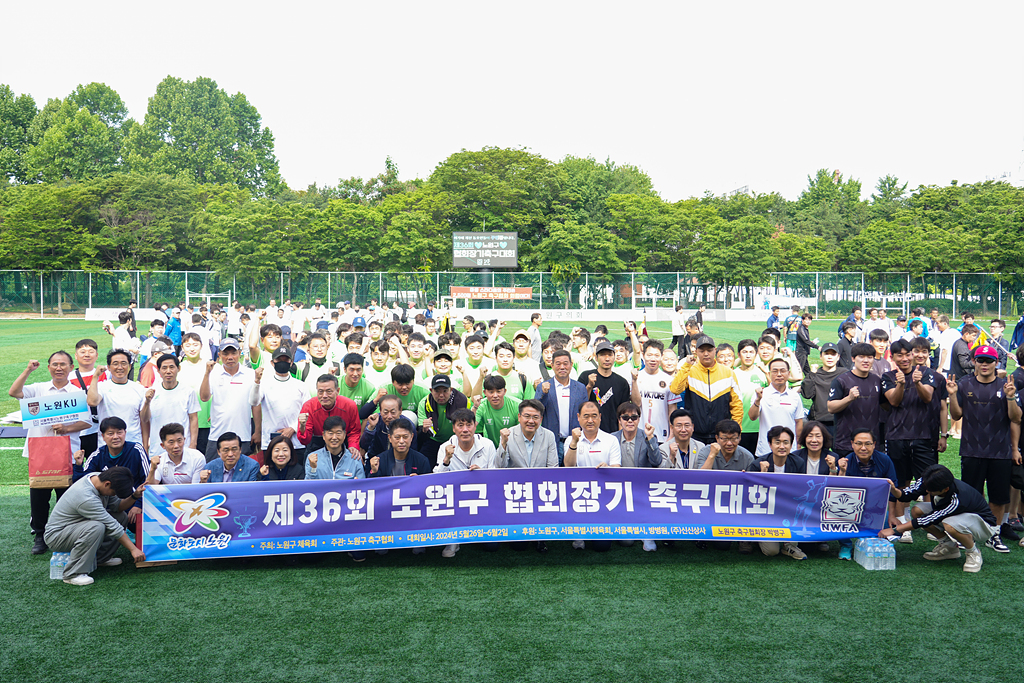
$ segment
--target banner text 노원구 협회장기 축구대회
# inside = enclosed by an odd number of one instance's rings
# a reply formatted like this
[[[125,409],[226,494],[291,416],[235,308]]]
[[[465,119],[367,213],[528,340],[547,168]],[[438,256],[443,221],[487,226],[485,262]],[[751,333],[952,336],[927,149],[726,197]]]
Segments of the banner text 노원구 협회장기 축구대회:
[[[480,470],[419,476],[317,481],[296,481],[148,486],[144,496],[143,548],[149,560],[158,561],[412,547],[491,541],[618,539],[746,540],[811,542],[874,535],[887,524],[888,481],[881,479],[715,471],[632,468],[544,468]]]

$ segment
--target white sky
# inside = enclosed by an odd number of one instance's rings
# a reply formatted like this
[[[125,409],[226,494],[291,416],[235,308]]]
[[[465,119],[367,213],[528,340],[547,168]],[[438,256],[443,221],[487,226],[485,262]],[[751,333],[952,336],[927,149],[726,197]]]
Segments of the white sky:
[[[4,53],[0,81],[44,104],[48,97],[65,97],[78,83],[104,82],[120,94],[135,119],[143,120],[148,99],[164,76],[213,78],[227,93],[243,92],[276,136],[276,153],[285,179],[292,188],[381,173],[387,154],[398,164],[402,178],[425,177],[449,155],[464,148],[523,146],[556,162],[568,154],[637,165],[646,171],[667,201],[746,186],[757,192],[777,191],[794,200],[817,168],[836,169],[862,181],[866,198],[880,176],[891,173],[914,186],[978,181],[1007,171],[1024,181],[1024,71],[1018,33],[1024,21],[1023,2],[620,2],[244,2],[209,0],[202,2],[17,3],[5,9]]]

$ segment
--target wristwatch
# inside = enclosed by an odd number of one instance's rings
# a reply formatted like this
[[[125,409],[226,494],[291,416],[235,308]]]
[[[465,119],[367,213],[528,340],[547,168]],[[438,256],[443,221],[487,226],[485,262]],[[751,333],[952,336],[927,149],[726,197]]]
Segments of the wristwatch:
[[[947,438],[949,437],[949,433],[948,432],[946,433],[940,433],[940,437],[943,438]]]

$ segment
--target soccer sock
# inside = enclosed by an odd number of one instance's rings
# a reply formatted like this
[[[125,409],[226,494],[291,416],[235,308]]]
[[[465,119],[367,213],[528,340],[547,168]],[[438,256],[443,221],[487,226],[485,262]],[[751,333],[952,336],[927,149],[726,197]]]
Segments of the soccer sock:
[[[1007,512],[1003,514],[1002,519],[1002,523],[1004,523],[1004,524],[1009,522],[1009,513]]]
[[[898,522],[902,523],[906,523],[908,521],[905,514],[897,517]]]

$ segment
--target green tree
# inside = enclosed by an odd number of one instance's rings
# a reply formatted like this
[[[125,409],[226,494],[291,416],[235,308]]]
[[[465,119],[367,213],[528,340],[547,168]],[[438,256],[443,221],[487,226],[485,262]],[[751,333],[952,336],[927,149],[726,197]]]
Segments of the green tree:
[[[874,220],[891,220],[898,211],[907,205],[905,194],[906,194],[907,183],[900,184],[899,179],[895,176],[887,175],[880,178],[876,187],[876,193],[871,194],[870,215]]]
[[[240,92],[230,98],[212,79],[200,78],[190,82],[169,76],[158,85],[155,95],[150,99],[144,123],[130,125],[125,141],[123,158],[133,172],[153,172],[182,175],[199,183],[233,183],[260,196],[274,196],[283,189],[274,148],[273,136],[268,128],[262,128],[259,114]]]
[[[24,163],[24,156],[31,141],[29,129],[38,111],[34,100],[28,93],[16,96],[8,85],[0,84],[0,176],[8,182],[27,183],[30,175]]]
[[[572,285],[582,272],[605,273],[622,272],[625,268],[625,264],[618,255],[625,247],[623,240],[613,233],[593,223],[580,224],[572,220],[562,222],[552,222],[549,226],[548,235],[537,247],[533,256],[540,270],[551,271],[563,289],[565,308],[569,306]]]
[[[523,149],[506,149],[486,147],[479,151],[461,151],[450,156],[436,167],[427,184],[436,190],[450,194],[454,198],[456,211],[451,218],[452,231],[519,231],[520,262],[530,262],[534,246],[544,240],[546,223],[558,190],[554,165],[549,160]]]
[[[607,201],[611,195],[632,195],[650,198],[656,198],[651,179],[640,169],[631,165],[617,165],[609,159],[601,164],[591,157],[583,158],[567,156],[554,167],[557,178],[558,195],[553,210],[558,219],[571,218],[581,223],[595,223],[603,226],[608,224],[612,217]]]
[[[761,216],[747,216],[733,221],[719,219],[708,224],[697,239],[694,250],[694,266],[699,277],[704,281],[716,284],[715,300],[718,296],[717,287],[725,288],[729,301],[728,292],[734,286],[747,285],[746,297],[748,306],[753,305],[751,286],[764,282],[774,263],[771,239],[775,231],[774,227]]]
[[[808,188],[802,192],[794,206],[793,234],[821,237],[826,241],[830,249],[835,249],[846,239],[855,235],[866,226],[870,219],[867,203],[860,200],[861,183],[853,179],[844,180],[840,172],[819,169],[814,177],[808,176]]]
[[[43,271],[94,267],[97,248],[89,229],[97,197],[87,188],[80,185],[63,186],[29,185],[9,190],[0,196],[0,261],[3,267]]]
[[[25,162],[31,174],[47,183],[65,180],[82,180],[106,175],[115,171],[119,165],[120,144],[118,131],[109,127],[102,119],[85,108],[77,109],[72,101],[68,100],[61,105],[40,141],[29,148],[25,156]]]
[[[834,253],[828,250],[827,244],[823,238],[803,235],[794,235],[780,231],[773,236],[772,243],[774,259],[773,270],[783,272],[800,272],[823,271],[831,270],[834,259]]]

